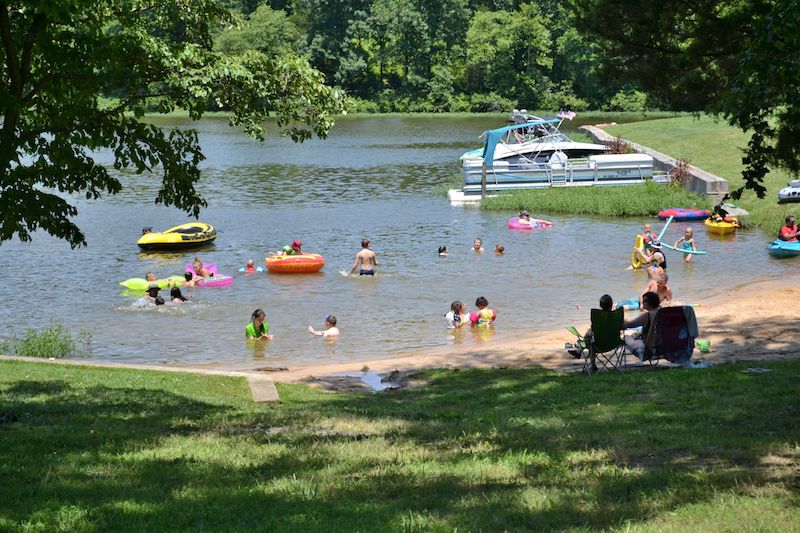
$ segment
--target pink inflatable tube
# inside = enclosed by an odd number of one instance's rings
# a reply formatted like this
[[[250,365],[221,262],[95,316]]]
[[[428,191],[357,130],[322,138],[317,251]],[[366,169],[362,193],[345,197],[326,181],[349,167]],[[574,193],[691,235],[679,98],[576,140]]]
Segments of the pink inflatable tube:
[[[219,274],[217,268],[216,264],[210,263],[205,263],[203,266],[214,276],[196,282],[196,286],[213,287],[217,287],[229,285],[232,283],[233,279],[231,276]],[[194,267],[190,264],[185,264],[185,271],[194,274]]]
[[[550,228],[554,225],[550,222],[545,220],[530,218],[530,224],[525,224],[520,222],[518,217],[514,217],[509,219],[507,224],[509,229],[514,229],[527,230],[545,228],[543,229]]]

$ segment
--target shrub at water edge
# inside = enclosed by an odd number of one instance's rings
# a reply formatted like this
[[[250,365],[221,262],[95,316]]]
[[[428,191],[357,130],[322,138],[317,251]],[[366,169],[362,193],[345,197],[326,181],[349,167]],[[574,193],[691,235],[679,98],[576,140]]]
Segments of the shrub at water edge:
[[[33,328],[27,330],[23,339],[16,338],[0,343],[0,353],[23,356],[49,358],[63,358],[85,352],[91,342],[91,331],[82,328],[77,335],[71,334],[67,328],[62,324],[55,322],[49,326],[38,330]]]

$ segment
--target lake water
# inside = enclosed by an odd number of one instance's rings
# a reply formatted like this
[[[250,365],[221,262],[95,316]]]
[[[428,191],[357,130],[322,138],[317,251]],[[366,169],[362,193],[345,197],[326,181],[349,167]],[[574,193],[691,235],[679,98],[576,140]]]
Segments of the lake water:
[[[87,358],[141,363],[201,363],[289,365],[300,362],[361,360],[452,344],[455,351],[482,342],[494,342],[588,321],[588,310],[605,291],[620,299],[636,296],[645,283],[644,273],[625,271],[634,237],[646,220],[661,228],[657,220],[548,217],[556,225],[550,230],[524,232],[507,230],[508,213],[487,213],[473,207],[452,207],[437,189],[459,175],[458,155],[479,145],[479,132],[501,124],[487,117],[442,118],[342,118],[326,141],[313,140],[300,145],[274,136],[261,146],[229,128],[225,119],[207,119],[195,125],[175,118],[158,124],[197,126],[206,157],[200,189],[210,204],[199,219],[217,226],[217,243],[195,252],[172,254],[140,253],[135,243],[143,226],[164,229],[188,219],[179,210],[153,205],[159,176],[127,176],[123,193],[94,202],[74,199],[80,211],[77,222],[85,232],[89,246],[78,250],[40,233],[30,245],[10,241],[0,246],[0,268],[7,275],[0,287],[0,335],[7,338],[56,319],[74,330],[88,328],[94,336]],[[670,283],[677,299],[696,303],[729,287],[784,274],[793,262],[771,260],[766,253],[767,235],[744,231],[730,238],[713,238],[695,223],[698,246],[710,253],[690,265],[682,264],[678,253],[668,252]],[[122,294],[117,282],[153,271],[161,277],[180,273],[196,254],[236,277],[231,287],[188,289],[192,303],[174,307],[139,306],[136,298]],[[320,275],[281,276],[235,272],[251,257],[262,266],[264,256],[299,238],[305,251],[323,254],[328,264]],[[499,315],[490,339],[468,333],[455,337],[445,329],[443,317],[454,298],[470,305],[483,294]],[[346,277],[363,236],[371,239],[381,264],[375,278]],[[244,342],[244,328],[253,309],[264,308],[275,339],[268,343]],[[336,314],[343,335],[333,345],[305,333],[307,323],[320,328],[326,314]],[[683,231],[685,223],[672,223],[664,240],[673,243]],[[482,237],[488,252],[478,256],[468,250],[475,236]],[[505,244],[506,254],[497,258],[491,251],[496,243]],[[441,259],[436,253],[439,245],[447,245],[450,255]]]

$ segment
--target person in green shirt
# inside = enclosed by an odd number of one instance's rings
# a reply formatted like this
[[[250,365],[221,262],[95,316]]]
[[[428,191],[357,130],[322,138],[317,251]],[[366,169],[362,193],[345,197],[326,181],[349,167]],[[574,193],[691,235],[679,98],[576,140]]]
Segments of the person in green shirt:
[[[261,309],[256,309],[251,316],[251,322],[246,327],[246,338],[271,340],[274,336],[269,334],[269,323],[265,321],[265,312]]]

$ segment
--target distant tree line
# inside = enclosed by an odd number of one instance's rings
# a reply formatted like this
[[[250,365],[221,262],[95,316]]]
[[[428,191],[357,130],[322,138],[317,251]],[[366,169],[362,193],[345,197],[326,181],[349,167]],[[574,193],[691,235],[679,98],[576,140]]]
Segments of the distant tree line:
[[[227,0],[227,7],[239,15],[239,24],[219,31],[214,40],[215,49],[226,54],[239,54],[256,49],[269,55],[293,52],[308,57],[311,64],[323,73],[328,83],[344,89],[349,96],[347,106],[352,111],[384,112],[393,111],[500,111],[519,105],[532,109],[600,109],[612,111],[641,111],[649,107],[666,107],[652,100],[635,82],[606,66],[602,49],[576,27],[573,11],[557,0],[522,2],[515,0]]]

